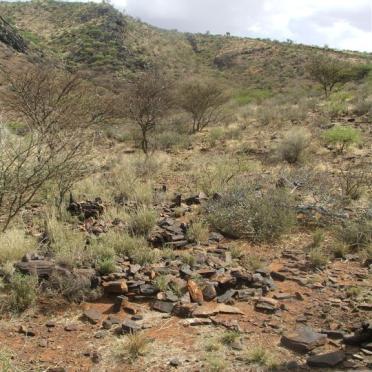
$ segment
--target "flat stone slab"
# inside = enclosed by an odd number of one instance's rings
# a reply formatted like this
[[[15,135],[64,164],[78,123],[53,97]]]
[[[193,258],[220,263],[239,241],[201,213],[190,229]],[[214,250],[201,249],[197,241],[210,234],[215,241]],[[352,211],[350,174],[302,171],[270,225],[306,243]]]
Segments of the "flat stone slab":
[[[222,304],[215,305],[217,304],[211,304],[203,305],[195,309],[192,313],[194,317],[207,317],[212,316],[218,314],[240,314],[244,315],[244,314],[241,310],[236,307],[228,305],[222,303]]]
[[[310,367],[325,368],[329,368],[334,367],[343,362],[346,358],[346,354],[342,351],[335,351],[337,352],[333,352],[320,355],[316,355],[312,356],[307,359],[307,363]]]
[[[165,301],[158,300],[156,301],[155,301],[152,307],[155,311],[156,310],[160,312],[167,313],[169,314],[172,313],[173,309],[175,305],[174,303]]]
[[[83,312],[83,318],[93,324],[97,324],[100,320],[102,315],[101,314],[99,311],[93,309],[89,309]]]
[[[295,332],[286,334],[283,335],[281,341],[282,345],[290,349],[300,352],[307,352],[317,347],[326,344],[327,336],[323,334],[315,332],[314,330],[308,327],[303,327],[296,330]]]

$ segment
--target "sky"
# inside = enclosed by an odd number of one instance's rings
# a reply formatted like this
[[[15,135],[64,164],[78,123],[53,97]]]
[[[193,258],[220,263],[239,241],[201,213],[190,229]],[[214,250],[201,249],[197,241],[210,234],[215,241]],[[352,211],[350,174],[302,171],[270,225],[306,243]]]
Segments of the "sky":
[[[279,40],[291,39],[296,42],[322,46],[327,45],[333,48],[366,51],[372,52],[372,0],[111,0],[111,3],[128,14],[156,26],[168,29],[176,29],[189,32],[207,32],[222,34],[229,32],[233,35],[240,36],[268,38]]]

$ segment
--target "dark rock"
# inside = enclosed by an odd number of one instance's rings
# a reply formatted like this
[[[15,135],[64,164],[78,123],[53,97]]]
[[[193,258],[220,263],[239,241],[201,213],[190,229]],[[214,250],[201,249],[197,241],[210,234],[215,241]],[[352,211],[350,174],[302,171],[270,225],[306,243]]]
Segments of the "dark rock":
[[[317,347],[325,344],[327,339],[326,335],[318,333],[308,327],[301,327],[293,333],[284,334],[281,339],[281,343],[286,347],[293,350],[300,352],[307,352],[312,350]]]
[[[160,291],[153,285],[149,284],[144,284],[140,286],[140,293],[147,296],[151,296],[155,295],[155,294]]]
[[[170,360],[169,363],[172,367],[177,367],[181,365],[181,363],[179,359],[175,358],[174,358]]]
[[[95,350],[92,354],[91,359],[94,364],[96,364],[100,363],[100,362],[102,359],[101,355],[96,351]]]
[[[232,289],[227,290],[225,293],[220,296],[217,297],[217,302],[220,303],[225,303],[231,300],[236,293],[236,290]]]
[[[109,320],[104,320],[102,323],[102,328],[106,330],[110,330],[112,327],[113,323]]]
[[[89,309],[83,312],[83,318],[89,321],[89,322],[93,324],[97,324],[100,320],[102,315],[101,314],[99,311],[93,309]]]
[[[203,289],[203,296],[206,301],[210,301],[214,299],[217,295],[215,287],[213,284],[207,284]]]
[[[33,261],[23,262],[18,262],[15,266],[21,273],[29,275],[36,275],[41,278],[49,278],[49,277],[52,273],[54,269],[55,265],[53,262],[45,260],[31,260]]]
[[[288,278],[285,275],[277,271],[272,271],[270,274],[273,279],[279,281],[279,282],[283,282]]]
[[[325,368],[331,368],[336,366],[341,363],[346,359],[346,354],[342,351],[335,351],[337,352],[332,352],[320,355],[316,355],[312,356],[307,359],[307,363],[310,367]]]
[[[184,318],[188,318],[192,316],[193,312],[196,308],[198,305],[194,303],[189,303],[185,304],[179,303],[180,304],[176,304],[173,309],[173,314],[180,317]]]
[[[152,306],[153,309],[159,311],[159,312],[168,313],[168,314],[172,313],[175,304],[171,302],[162,301],[158,300],[154,302],[154,303]]]
[[[25,335],[25,336],[32,337],[36,336],[36,331],[31,328],[29,328],[23,325],[21,325],[18,330],[18,332]]]
[[[130,333],[134,333],[139,332],[142,328],[140,325],[135,322],[131,320],[126,320],[122,323],[121,328],[121,332],[124,334]]]
[[[102,201],[100,198],[96,198],[95,201],[75,202],[70,196],[70,202],[67,208],[67,210],[71,215],[76,216],[83,216],[84,219],[87,219],[92,218],[97,219],[104,211],[104,206],[102,205]]]

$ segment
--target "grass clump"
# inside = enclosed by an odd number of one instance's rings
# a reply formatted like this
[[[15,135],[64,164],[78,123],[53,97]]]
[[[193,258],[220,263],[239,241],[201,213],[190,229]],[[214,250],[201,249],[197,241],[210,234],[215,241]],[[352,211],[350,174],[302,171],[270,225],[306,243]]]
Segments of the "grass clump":
[[[159,275],[154,279],[153,283],[158,290],[162,292],[164,292],[168,290],[169,288],[169,277],[166,275]]]
[[[240,333],[236,331],[230,331],[226,332],[222,335],[220,340],[222,344],[229,346],[236,342],[240,336]]]
[[[261,346],[257,346],[248,351],[247,356],[246,354],[245,360],[247,364],[252,364],[256,365],[260,367],[264,367],[270,369],[274,369],[278,367],[279,363],[277,359],[274,354],[269,351]]]
[[[119,341],[115,351],[118,358],[123,361],[128,360],[131,362],[133,362],[141,356],[145,355],[150,341],[141,331],[137,333],[133,333],[126,336],[125,339]]]
[[[35,251],[37,249],[37,245],[34,239],[26,236],[23,230],[15,228],[9,229],[4,232],[0,234],[0,264],[4,264],[7,262],[14,262],[20,260],[26,253]]]
[[[266,193],[257,196],[252,188],[248,187],[237,186],[230,189],[224,194],[220,200],[210,201],[207,206],[208,220],[211,225],[225,235],[234,238],[245,238],[255,242],[272,241],[278,239],[294,225],[295,221],[295,216],[293,208],[291,206],[291,198],[285,191],[276,189],[267,191]]]
[[[337,152],[341,154],[347,148],[352,144],[356,144],[360,142],[360,132],[352,127],[341,126],[337,126],[324,132],[322,137],[326,144],[336,146],[337,148]]]
[[[192,223],[187,231],[187,237],[189,241],[198,243],[198,244],[207,242],[209,237],[209,232],[208,225],[206,224],[202,221],[198,221]]]
[[[112,257],[108,257],[98,261],[97,266],[98,270],[101,275],[107,275],[116,271],[116,266],[115,261]]]
[[[15,372],[20,371],[19,369],[15,367],[13,363],[14,355],[11,351],[4,347],[0,347],[0,370],[3,372]]]
[[[258,255],[244,254],[242,258],[241,256],[240,262],[241,266],[248,270],[252,270],[253,271],[263,268],[263,263],[261,257],[257,256]]]
[[[154,210],[143,207],[144,208],[140,208],[130,215],[128,223],[130,230],[133,235],[141,236],[147,236],[156,223],[156,215]]]
[[[38,291],[38,280],[36,276],[26,276],[19,273],[15,273],[11,278],[9,283],[5,284],[5,289],[8,295],[5,301],[5,309],[15,313],[21,313],[31,307],[36,303]]]
[[[214,354],[210,354],[205,357],[206,366],[206,371],[211,372],[221,372],[227,369],[227,364],[225,360],[225,359],[218,355]]]
[[[362,293],[362,289],[359,287],[353,286],[355,287],[351,287],[347,288],[346,293],[347,297],[351,298],[355,298],[359,297]]]
[[[287,134],[278,147],[278,151],[280,159],[289,163],[290,164],[294,164],[298,162],[303,159],[304,152],[309,145],[309,135],[305,130],[301,129],[296,129],[298,130],[293,130]]]
[[[324,251],[321,247],[317,247],[311,249],[308,255],[308,258],[310,263],[313,268],[322,268],[326,266],[329,260],[329,257]]]

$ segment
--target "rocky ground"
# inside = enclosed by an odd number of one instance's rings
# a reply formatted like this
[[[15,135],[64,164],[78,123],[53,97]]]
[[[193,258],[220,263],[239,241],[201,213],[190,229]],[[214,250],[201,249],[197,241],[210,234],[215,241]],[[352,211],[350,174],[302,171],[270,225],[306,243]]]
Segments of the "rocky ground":
[[[0,343],[11,351],[20,370],[35,371],[111,371],[132,370],[160,371],[176,369],[182,371],[217,370],[241,371],[266,369],[275,366],[282,370],[305,370],[315,367],[366,370],[372,367],[372,342],[370,262],[361,263],[358,257],[348,254],[345,259],[334,260],[321,270],[311,269],[305,248],[310,238],[305,233],[292,242],[260,252],[267,264],[248,267],[239,261],[239,252],[234,252],[230,241],[214,231],[210,234],[208,244],[200,245],[190,244],[187,239],[187,216],[191,209],[205,200],[204,194],[187,198],[176,197],[172,204],[158,206],[160,218],[149,238],[154,246],[167,244],[173,248],[172,254],[153,265],[133,264],[124,257],[119,263],[117,272],[101,276],[93,269],[76,269],[72,272],[39,255],[28,254],[17,266],[23,273],[35,273],[41,278],[47,278],[55,272],[78,280],[89,279],[92,287],[103,289],[104,296],[97,301],[69,306],[61,300],[41,299],[35,312],[27,313],[20,318],[2,319],[1,324]],[[99,235],[104,230],[96,219],[103,212],[101,200],[93,202],[73,203],[70,207],[70,212],[78,211],[94,221],[87,227]],[[138,333],[147,341],[146,350],[135,360],[121,356],[127,347],[118,341],[125,335]],[[249,357],[249,350],[265,350],[265,357]],[[256,253],[257,247],[240,242],[246,253]],[[178,218],[173,216],[182,207],[185,215]]]

